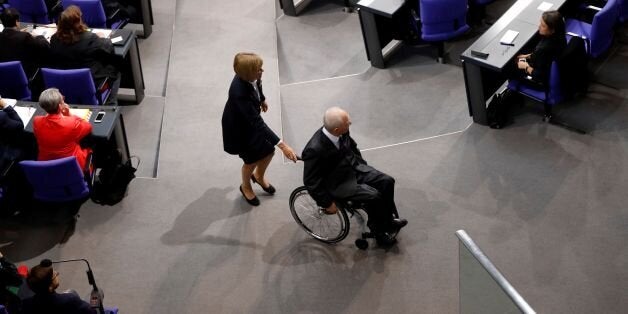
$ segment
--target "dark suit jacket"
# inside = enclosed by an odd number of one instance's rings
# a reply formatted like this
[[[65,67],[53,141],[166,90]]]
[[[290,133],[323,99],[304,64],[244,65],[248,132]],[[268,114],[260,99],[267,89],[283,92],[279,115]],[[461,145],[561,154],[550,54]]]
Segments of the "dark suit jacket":
[[[564,36],[551,36],[549,37],[543,37],[536,47],[534,51],[530,56],[528,62],[534,69],[531,74],[534,81],[540,82],[546,84],[549,78],[552,62],[560,56],[566,45],[566,40]]]
[[[46,65],[49,57],[50,46],[46,39],[41,36],[33,37],[31,34],[14,29],[5,28],[0,34],[0,62],[13,61],[21,61],[25,72],[28,77],[32,77],[35,73],[37,68]]]
[[[260,105],[265,99],[262,89],[261,82],[258,81],[259,99],[251,83],[240,78],[236,75],[232,81],[229,91],[228,99],[223,112],[222,121],[223,140],[224,150],[231,154],[238,154],[248,147],[258,147],[257,142],[266,140],[273,146],[279,143],[279,138],[266,124],[260,115],[261,111]]]
[[[22,121],[15,110],[11,106],[7,106],[2,110],[0,110],[0,134],[6,135],[8,134],[12,134],[17,132],[21,132],[24,128],[23,122]]]
[[[96,82],[101,82],[105,77],[115,81],[119,73],[118,67],[121,62],[121,58],[115,54],[113,45],[109,39],[99,37],[95,34],[87,31],[80,35],[79,41],[72,44],[66,44],[60,41],[57,36],[52,35],[50,46],[52,54],[52,59],[56,68],[65,69],[90,68],[93,77]]]
[[[302,153],[302,158],[304,162],[304,184],[307,188],[310,194],[319,206],[326,208],[336,199],[345,199],[355,194],[357,185],[356,172],[368,172],[373,170],[362,157],[355,141],[351,138],[349,133],[340,137],[340,146],[339,150],[323,132],[321,127],[312,137],[305,147]]]
[[[64,293],[60,294],[55,292],[50,294],[40,294],[24,300],[22,313],[27,314],[94,314],[96,313],[95,309],[92,309],[89,304],[81,299],[75,293]]]

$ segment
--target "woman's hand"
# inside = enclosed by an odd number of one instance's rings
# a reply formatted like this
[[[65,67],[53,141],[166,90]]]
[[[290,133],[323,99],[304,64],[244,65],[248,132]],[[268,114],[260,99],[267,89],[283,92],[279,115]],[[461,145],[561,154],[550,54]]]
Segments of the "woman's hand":
[[[521,54],[516,57],[518,59],[525,58],[523,59],[528,59],[531,55],[532,54]]]
[[[518,61],[517,66],[518,64],[518,68],[522,70],[526,70],[527,67],[529,67],[528,63],[525,61]]]
[[[282,142],[277,146],[282,150],[282,151],[285,157],[294,162],[298,161],[297,160],[297,156],[296,154],[291,147],[286,144]]]
[[[0,98],[0,110],[4,109],[6,105],[6,104],[3,99]]]
[[[69,116],[70,114],[70,108],[67,104],[63,103],[60,105],[61,114],[65,116]]]
[[[268,105],[266,101],[263,101],[260,106],[262,112],[267,112],[268,110]]]

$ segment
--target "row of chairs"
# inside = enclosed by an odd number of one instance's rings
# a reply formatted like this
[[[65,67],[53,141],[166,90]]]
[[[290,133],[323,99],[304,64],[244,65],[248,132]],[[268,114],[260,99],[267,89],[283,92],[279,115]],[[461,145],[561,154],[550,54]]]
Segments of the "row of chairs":
[[[613,34],[616,26],[628,20],[628,0],[607,0],[602,8],[590,5],[582,5],[581,10],[593,10],[595,13],[591,22],[570,18],[565,21],[568,37],[578,36],[585,40],[587,52],[592,58],[596,58],[604,54],[610,47],[613,41]]]
[[[96,28],[101,28],[118,29],[123,27],[128,23],[128,19],[121,16],[119,9],[107,16],[100,0],[63,0],[59,1],[49,10],[44,0],[8,0],[7,4],[2,6],[3,9],[9,7],[14,7],[20,12],[22,21],[32,23],[47,24],[55,22],[57,18],[56,14],[64,7],[75,5],[79,7],[83,14],[83,20],[89,27]]]
[[[41,68],[41,74],[43,78],[44,88],[54,87],[59,89],[62,94],[66,97],[66,102],[74,104],[95,105],[101,105],[106,104],[111,93],[110,82],[107,80],[101,82],[97,88],[88,68],[63,70],[59,69]],[[0,62],[0,94],[6,98],[10,98],[22,100],[33,100],[32,93],[30,87],[35,77],[31,78],[27,78],[20,61],[10,61],[8,62]]]

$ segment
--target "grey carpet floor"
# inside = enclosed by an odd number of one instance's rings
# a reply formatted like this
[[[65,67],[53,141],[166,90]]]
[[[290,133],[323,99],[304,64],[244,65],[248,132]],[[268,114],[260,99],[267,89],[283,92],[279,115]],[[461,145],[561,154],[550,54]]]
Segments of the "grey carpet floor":
[[[169,16],[174,22],[172,45],[167,71],[158,178],[132,181],[127,198],[112,207],[85,203],[73,234],[67,237],[62,226],[24,226],[0,222],[0,249],[8,257],[31,266],[43,258],[87,258],[91,262],[99,286],[105,289],[105,304],[118,306],[125,313],[458,313],[458,271],[456,230],[465,229],[538,313],[624,313],[628,307],[628,250],[624,242],[628,235],[628,174],[628,123],[625,73],[610,76],[615,88],[595,84],[586,98],[560,108],[559,117],[583,125],[590,133],[583,136],[539,121],[538,107],[528,103],[517,111],[514,125],[499,131],[466,122],[463,84],[453,65],[437,65],[425,55],[400,61],[388,71],[369,71],[357,77],[361,84],[340,79],[321,81],[324,87],[301,84],[281,86],[275,4],[269,0],[200,1],[178,0]],[[287,205],[290,192],[301,184],[302,164],[286,163],[277,155],[270,166],[268,177],[279,191],[271,197],[256,189],[263,205],[251,209],[238,192],[240,160],[223,152],[220,119],[232,73],[232,58],[237,51],[257,51],[265,60],[264,84],[270,107],[264,121],[297,146],[314,130],[325,106],[333,104],[349,107],[354,119],[353,131],[364,148],[454,130],[464,132],[363,152],[369,163],[396,178],[396,198],[401,215],[411,221],[399,236],[399,245],[388,251],[375,247],[361,252],[352,243],[357,230],[339,245],[324,245],[309,238],[293,221]],[[60,289],[75,288],[84,296],[89,290],[82,265],[62,269]],[[393,92],[364,90],[359,87],[376,88],[369,81],[385,83]],[[609,58],[625,65],[623,48]],[[444,94],[438,82],[448,83],[452,94]],[[391,110],[378,112],[377,102]],[[154,0],[165,8],[173,2]],[[361,92],[381,101],[370,102]],[[394,110],[405,110],[403,118]],[[305,91],[295,90],[300,85],[307,87]],[[419,120],[414,130],[410,121]],[[388,104],[387,97],[399,101]],[[410,104],[417,99],[415,110]],[[415,72],[427,71],[431,76]]]

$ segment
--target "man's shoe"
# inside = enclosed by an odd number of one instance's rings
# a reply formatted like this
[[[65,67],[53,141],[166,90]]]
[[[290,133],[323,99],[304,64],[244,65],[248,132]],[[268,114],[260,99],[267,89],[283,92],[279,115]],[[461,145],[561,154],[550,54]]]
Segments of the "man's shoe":
[[[388,232],[384,232],[384,233],[377,234],[375,237],[377,244],[380,246],[386,247],[391,246],[396,243],[396,238],[389,233]]]
[[[406,219],[394,218],[391,224],[394,230],[398,231],[409,223],[408,222]]]
[[[256,195],[253,199],[248,199],[245,195],[243,191],[242,186],[239,187],[241,193],[243,197],[247,202],[249,204],[253,206],[259,206],[260,204],[260,202]]]

